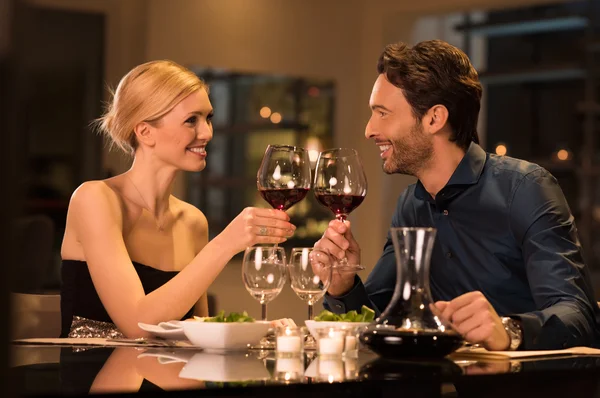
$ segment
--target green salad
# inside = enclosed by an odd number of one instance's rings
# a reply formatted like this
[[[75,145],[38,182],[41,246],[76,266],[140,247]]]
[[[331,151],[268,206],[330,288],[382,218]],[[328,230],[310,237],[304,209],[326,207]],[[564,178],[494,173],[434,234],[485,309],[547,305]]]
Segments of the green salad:
[[[371,309],[363,305],[360,313],[354,310],[348,312],[344,314],[336,314],[329,311],[325,310],[318,314],[314,319],[316,321],[331,321],[354,322],[370,322],[374,320],[375,316],[375,312]]]
[[[254,318],[250,317],[246,311],[244,311],[241,313],[231,312],[229,315],[225,316],[225,311],[221,310],[216,316],[204,318],[204,322],[224,322],[228,323],[239,322],[255,322]]]

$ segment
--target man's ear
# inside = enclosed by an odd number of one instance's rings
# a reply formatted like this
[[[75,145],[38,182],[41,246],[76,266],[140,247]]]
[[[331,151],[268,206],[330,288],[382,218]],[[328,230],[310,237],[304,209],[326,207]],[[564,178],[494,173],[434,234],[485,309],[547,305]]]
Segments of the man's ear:
[[[426,132],[432,135],[437,133],[442,130],[448,121],[449,114],[447,108],[443,105],[435,105],[429,109],[423,118],[423,126]]]
[[[146,122],[139,122],[134,128],[134,132],[136,136],[138,142],[146,145],[152,147],[154,146],[156,141],[154,134],[154,129]]]

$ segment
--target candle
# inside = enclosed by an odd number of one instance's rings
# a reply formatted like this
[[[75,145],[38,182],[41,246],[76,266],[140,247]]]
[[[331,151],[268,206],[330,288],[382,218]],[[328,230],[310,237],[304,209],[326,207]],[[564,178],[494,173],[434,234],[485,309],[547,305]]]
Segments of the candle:
[[[357,340],[355,336],[350,335],[345,337],[345,352],[357,350]]]
[[[318,341],[319,347],[319,353],[322,354],[335,355],[342,354],[344,345],[344,339],[337,337],[323,337]]]
[[[278,336],[276,342],[276,347],[277,351],[281,352],[292,353],[297,353],[301,352],[302,348],[301,340],[299,336],[287,336]]]

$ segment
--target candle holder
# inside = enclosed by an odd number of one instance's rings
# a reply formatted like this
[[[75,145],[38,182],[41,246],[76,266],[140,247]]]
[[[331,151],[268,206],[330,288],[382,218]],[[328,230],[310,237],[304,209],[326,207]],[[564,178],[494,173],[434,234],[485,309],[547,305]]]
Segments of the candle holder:
[[[345,339],[344,350],[344,357],[349,358],[358,358],[358,352],[360,344],[359,338],[360,336],[360,332],[363,328],[357,327],[346,328],[346,334],[344,338]]]
[[[279,356],[276,358],[275,373],[275,380],[287,384],[287,383],[298,382],[302,381],[304,377],[304,361],[302,356]]]
[[[343,354],[346,341],[347,330],[343,328],[331,327],[318,329],[317,352],[320,357],[341,357]]]
[[[304,349],[304,336],[306,333],[306,327],[300,327],[284,326],[276,329],[276,351],[277,357],[295,357],[302,356]]]

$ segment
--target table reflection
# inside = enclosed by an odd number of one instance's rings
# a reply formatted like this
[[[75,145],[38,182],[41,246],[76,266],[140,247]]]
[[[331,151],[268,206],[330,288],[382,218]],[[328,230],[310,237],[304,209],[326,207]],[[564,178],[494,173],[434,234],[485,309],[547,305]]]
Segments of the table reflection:
[[[343,382],[405,380],[414,381],[434,387],[436,382],[445,383],[464,380],[464,376],[479,375],[493,375],[574,369],[600,369],[600,358],[567,358],[541,361],[455,360],[392,360],[381,358],[368,351],[360,351],[358,357],[328,356],[318,356],[313,352],[307,352],[300,356],[290,356],[278,357],[275,351],[211,352],[190,349],[142,348],[125,347],[113,348],[102,347],[98,348],[13,346],[11,371],[18,390],[26,393],[67,394],[203,389],[248,386],[268,386],[302,384],[331,384]]]

